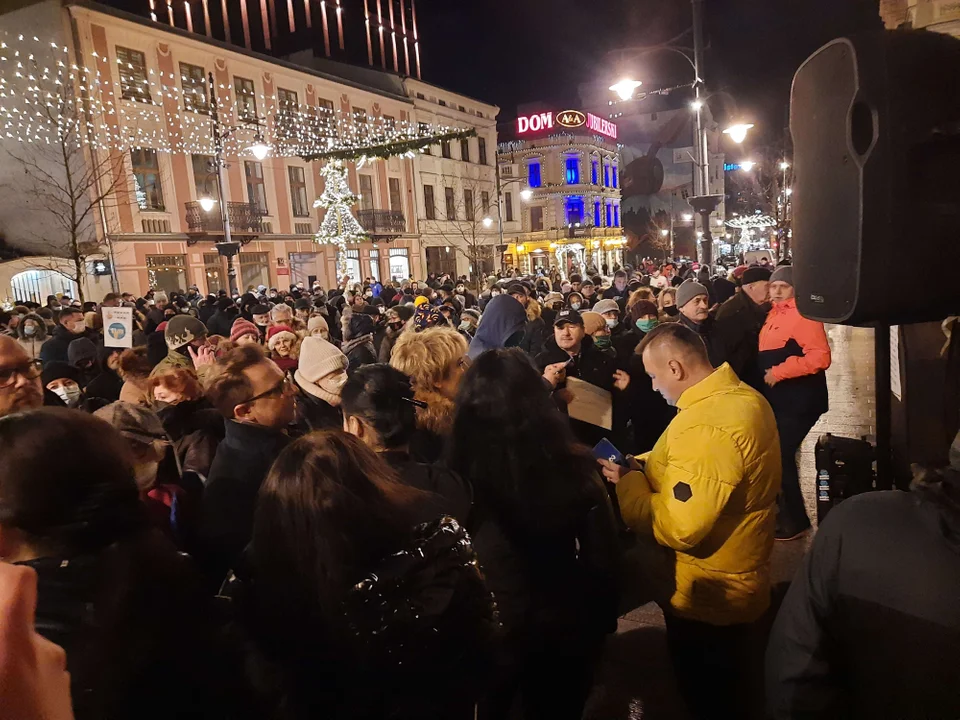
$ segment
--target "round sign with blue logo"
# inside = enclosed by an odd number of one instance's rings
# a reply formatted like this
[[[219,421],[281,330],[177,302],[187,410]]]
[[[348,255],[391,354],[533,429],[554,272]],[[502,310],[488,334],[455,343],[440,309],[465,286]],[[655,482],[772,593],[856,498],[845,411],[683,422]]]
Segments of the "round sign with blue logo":
[[[109,325],[108,332],[113,340],[120,340],[124,338],[126,334],[126,326],[122,323],[116,322]]]

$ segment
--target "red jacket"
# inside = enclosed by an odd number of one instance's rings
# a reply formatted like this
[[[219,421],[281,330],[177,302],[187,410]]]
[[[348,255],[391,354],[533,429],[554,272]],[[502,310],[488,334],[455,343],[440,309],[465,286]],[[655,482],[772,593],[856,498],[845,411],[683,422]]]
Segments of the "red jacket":
[[[795,298],[780,303],[774,304],[761,330],[759,340],[759,352],[782,349],[793,338],[802,348],[803,355],[789,357],[783,362],[770,368],[774,378],[781,381],[808,375],[813,375],[830,367],[831,363],[831,352],[822,323],[804,318],[797,309]]]

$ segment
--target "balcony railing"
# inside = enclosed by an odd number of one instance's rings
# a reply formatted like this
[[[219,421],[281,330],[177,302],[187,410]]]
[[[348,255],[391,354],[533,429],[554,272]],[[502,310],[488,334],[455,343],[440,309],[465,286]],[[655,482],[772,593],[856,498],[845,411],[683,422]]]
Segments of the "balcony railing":
[[[262,220],[264,213],[256,203],[227,202],[227,212],[232,234],[247,235],[258,235],[263,232]],[[208,212],[203,210],[198,202],[193,201],[185,203],[188,234],[223,234],[223,223],[219,206],[215,206]]]
[[[398,236],[406,231],[405,219],[402,211],[392,210],[358,210],[357,219],[362,227],[371,235],[378,236]]]

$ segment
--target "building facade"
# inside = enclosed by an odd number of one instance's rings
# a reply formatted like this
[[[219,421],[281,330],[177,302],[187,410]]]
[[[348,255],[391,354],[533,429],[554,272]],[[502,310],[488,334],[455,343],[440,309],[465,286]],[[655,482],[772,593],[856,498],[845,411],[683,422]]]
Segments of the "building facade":
[[[501,143],[498,149],[501,206],[505,249],[502,263],[523,273],[547,272],[554,266],[565,276],[590,270],[612,272],[615,266],[623,264],[624,237],[622,227],[620,179],[621,164],[615,123],[575,109],[534,113],[517,118],[512,139]]]
[[[228,288],[227,263],[215,246],[224,237],[218,210],[204,212],[200,199],[225,202],[234,238],[244,243],[235,261],[239,291],[260,285],[277,288],[299,282],[337,285],[337,247],[313,242],[324,211],[312,205],[323,189],[322,162],[302,159],[308,152],[274,152],[260,160],[246,148],[261,135],[269,144],[296,147],[313,113],[349,117],[356,126],[441,122],[456,128],[477,127],[478,137],[470,138],[470,159],[443,158],[443,173],[458,177],[484,176],[481,145],[496,146],[496,107],[399,75],[327,61],[310,67],[250,52],[203,35],[88,3],[65,4],[50,0],[2,16],[4,29],[12,35],[37,36],[43,46],[60,46],[78,67],[88,66],[88,89],[79,78],[77,93],[97,91],[97,104],[113,137],[134,141],[86,151],[93,166],[109,160],[108,182],[116,191],[90,218],[106,260],[112,260],[119,287],[138,294],[150,288],[173,290],[195,285],[206,293]],[[423,177],[433,177],[442,148],[433,149],[434,156],[416,153],[371,162],[345,162],[351,190],[361,198],[354,211],[371,240],[347,246],[347,272],[354,280],[425,277],[428,259],[421,246],[425,218]],[[0,199],[0,226],[11,245],[46,254],[57,229],[47,225],[41,205],[24,215],[32,200],[10,192]],[[213,129],[207,79],[212,75],[222,130],[232,137],[225,150],[224,197],[220,198],[208,142]],[[0,169],[0,181],[15,179],[18,168],[6,163]],[[493,157],[487,158],[486,175],[494,174]],[[456,102],[454,106],[440,104],[441,98]]]
[[[954,0],[880,0],[880,13],[886,27],[890,29],[901,27],[921,28],[960,37],[960,4]]]

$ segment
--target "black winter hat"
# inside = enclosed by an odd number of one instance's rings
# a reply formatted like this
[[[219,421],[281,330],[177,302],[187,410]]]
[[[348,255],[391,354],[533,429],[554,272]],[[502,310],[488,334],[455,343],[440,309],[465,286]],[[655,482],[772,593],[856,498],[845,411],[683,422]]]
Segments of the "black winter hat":
[[[40,377],[45,388],[50,382],[60,379],[71,379],[79,384],[79,372],[76,368],[65,362],[59,361],[52,361],[45,366]]]
[[[758,266],[751,266],[744,272],[741,278],[741,284],[745,285],[760,281],[769,281],[771,276],[771,271],[766,268]]]

